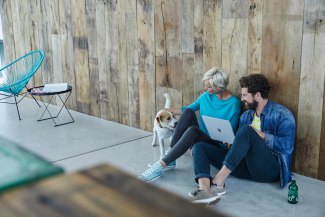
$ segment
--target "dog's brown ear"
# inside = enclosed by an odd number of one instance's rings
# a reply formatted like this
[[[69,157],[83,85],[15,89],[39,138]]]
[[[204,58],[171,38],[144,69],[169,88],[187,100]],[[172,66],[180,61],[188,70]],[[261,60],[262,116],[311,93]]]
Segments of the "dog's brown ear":
[[[159,117],[156,117],[156,120],[160,128],[163,128],[161,124],[161,119],[160,121],[161,116],[157,116]]]

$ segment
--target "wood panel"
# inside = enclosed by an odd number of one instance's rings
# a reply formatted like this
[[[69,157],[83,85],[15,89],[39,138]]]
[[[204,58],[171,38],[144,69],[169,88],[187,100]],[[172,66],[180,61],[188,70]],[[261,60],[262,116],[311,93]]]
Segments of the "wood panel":
[[[71,5],[71,1],[59,1],[59,7],[60,25],[61,47],[62,66],[63,76],[63,80],[71,85],[73,89],[71,93],[70,98],[67,102],[67,107],[71,109],[76,109],[77,107],[76,84],[74,65],[75,58],[74,57],[73,43],[72,26]]]
[[[185,53],[194,53],[194,39],[193,41],[194,33],[194,28],[193,24],[194,18],[194,0],[182,0],[182,11],[181,30],[181,42],[182,52]]]
[[[182,54],[183,52],[182,59],[182,64],[183,62],[182,69],[183,73],[182,80],[182,105],[188,105],[194,101],[195,82],[194,75],[195,77],[194,52],[194,27],[193,23],[194,17],[194,0],[182,0],[182,9],[181,32]]]
[[[39,37],[40,39],[40,46],[42,49],[46,54],[46,56],[42,64],[44,68],[43,73],[43,83],[51,83],[51,76],[53,75],[52,60],[53,60],[52,55],[52,50],[50,46],[51,42],[50,36],[51,36],[50,28],[52,27],[50,25],[51,21],[51,17],[48,17],[49,13],[50,15],[49,8],[49,0],[43,0],[45,1],[41,1],[41,5],[40,9],[41,11],[40,15],[40,19],[45,21],[46,19],[46,22],[42,22],[40,27],[41,29]]]
[[[303,4],[300,0],[300,4],[296,4],[296,1],[286,0],[288,1],[274,1],[275,4],[268,2],[264,2],[263,21],[263,40],[262,63],[262,72],[270,79],[272,87],[271,92],[271,97],[273,100],[285,105],[293,112],[297,119],[297,106],[299,94],[300,66],[302,33],[302,22],[303,18],[302,14]]]
[[[139,66],[128,66],[127,70],[128,74],[128,78],[129,106],[129,124],[131,127],[135,127],[140,128],[140,109],[139,90]]]
[[[247,18],[249,7],[249,0],[233,0],[231,1],[227,0],[223,0],[223,18]]]
[[[171,95],[172,103],[172,107],[177,108],[181,106],[182,102],[182,73],[180,68],[182,67],[181,62],[182,55],[181,40],[181,23],[182,21],[180,15],[180,2],[175,3],[174,1],[155,1],[155,9],[158,13],[155,13],[155,35],[156,69],[156,110],[164,109],[165,102],[164,93],[167,92]],[[168,10],[173,5],[173,11]],[[176,12],[179,15],[175,15]]]
[[[182,81],[183,85],[182,96],[183,96],[182,100],[182,104],[184,105],[188,105],[194,101],[194,78],[195,74],[194,67],[195,67],[194,62],[194,54],[190,53],[184,53],[183,56],[183,61],[182,59],[183,64],[182,69],[183,67],[183,76]]]
[[[62,61],[61,50],[61,39],[60,32],[59,5],[58,0],[54,0],[49,2],[50,4],[50,15],[53,19],[52,18],[51,33],[51,44],[53,55],[52,54],[53,61],[52,59],[53,65],[53,71],[52,82],[55,83],[62,83],[63,81]],[[56,103],[57,105],[61,105],[62,103],[59,97],[60,96],[56,96]]]
[[[223,19],[222,38],[223,36],[222,53],[222,66],[229,74],[229,81],[228,88],[232,91],[234,95],[239,95],[240,91],[238,81],[241,77],[247,74],[247,40],[248,32],[247,34],[248,26],[248,18],[230,18],[228,19]]]
[[[325,162],[325,125],[325,95],[324,93],[323,104],[322,117],[321,134],[320,142],[319,157],[318,171],[317,178],[321,180],[325,180],[325,172],[324,168]],[[299,170],[297,169],[296,168],[297,172],[299,172],[303,171],[303,169]],[[296,154],[295,156],[297,159],[298,154]]]
[[[283,22],[283,30],[280,30],[279,35],[275,37],[283,41],[283,47],[279,50],[283,56],[281,61],[275,70],[277,70],[276,84],[275,84],[277,88],[276,93],[273,93],[274,100],[286,106],[294,113],[295,117],[297,117],[297,108],[299,88],[300,77],[301,53],[302,29],[303,19],[303,0],[299,0],[300,3],[297,4],[298,1],[292,0],[287,0],[285,3],[284,13],[285,17],[284,20],[278,22]]]
[[[74,62],[75,66],[76,84],[75,88],[76,92],[77,104],[77,109],[81,112],[89,114],[90,112],[90,93],[89,89],[90,89],[89,75],[88,52],[88,34],[86,17],[85,0],[71,0],[71,8],[73,8],[71,15],[72,15],[72,25],[73,45],[75,61]]]
[[[120,123],[127,125],[129,125],[129,121],[128,92],[128,78],[128,71],[127,69],[128,65],[128,61],[118,61],[118,73],[119,77],[118,84],[118,92],[117,96],[119,96],[119,101],[118,99],[120,110]],[[118,60],[122,59],[126,60],[127,55],[126,26],[126,20],[127,14],[131,12],[126,9],[127,5],[133,3],[125,1],[120,1],[117,6],[118,20]]]
[[[277,90],[275,100],[280,103],[288,107],[293,113],[297,120],[298,103],[299,93],[300,74],[301,68],[301,43],[302,39],[303,17],[303,12],[304,0],[299,0],[298,5],[296,1],[291,0],[286,2],[286,14],[284,27],[283,34],[284,46],[284,50],[283,71],[279,71],[277,82]],[[294,157],[293,161],[293,165],[295,164],[295,160],[300,160]]]
[[[4,42],[4,48],[5,60],[1,60],[3,65],[10,63],[12,60],[16,59],[15,44],[15,38],[14,40],[15,35],[13,31],[13,24],[12,11],[11,7],[12,7],[11,1],[1,0],[0,3],[1,7],[0,13],[2,24],[2,30],[6,30],[1,32],[3,32]]]
[[[222,8],[222,4],[221,0],[205,0],[204,3],[203,13],[204,15],[204,27],[203,31],[204,31],[203,50],[203,54],[204,72],[215,66],[221,67],[222,65]]]
[[[20,1],[19,4],[19,17],[20,21],[19,21],[21,25],[20,26],[21,37],[23,48],[23,53],[22,55],[26,54],[32,49],[31,44],[31,28],[25,28],[25,26],[32,26],[31,19],[32,14],[31,13],[29,3],[25,1]]]
[[[262,30],[263,14],[263,10],[264,0],[250,0],[249,3],[250,7],[249,5],[248,34],[248,53],[247,55],[248,63],[247,69],[248,67],[248,74],[255,73],[261,73],[261,67],[262,45]]]
[[[108,0],[105,8],[106,28],[106,55],[104,54],[106,56],[107,70],[107,76],[108,94],[107,92],[108,100],[108,119],[116,122],[120,122],[120,108],[118,90],[119,81],[118,66],[118,31],[117,8],[116,3],[118,1],[112,0]]]
[[[101,0],[96,2],[96,29],[101,31],[97,31],[97,52],[98,62],[99,84],[100,92],[99,99],[100,113],[100,117],[104,119],[108,119],[108,84],[106,57],[106,26],[105,21],[106,23],[105,10],[105,6],[108,2],[105,0]]]
[[[40,0],[33,0],[32,2],[28,4],[30,8],[31,18],[31,33],[30,38],[31,48],[32,50],[41,49],[40,42],[41,41],[40,34],[41,29],[38,27],[42,25],[41,20],[41,4]],[[29,86],[35,85],[33,86],[39,86],[43,84],[43,64],[39,69],[34,75],[33,79],[33,83]]]
[[[182,18],[181,20],[182,8],[181,1],[175,0],[164,0],[162,6],[163,4],[163,15],[164,27],[166,39],[166,44],[167,58],[166,67],[167,71],[170,81],[171,88],[181,91],[182,87],[182,66],[181,62],[182,58],[181,37],[181,26]]]
[[[127,57],[127,67],[128,85],[127,83],[128,92],[129,120],[129,126],[140,128],[140,123],[139,86],[139,59],[138,40],[137,17],[137,6],[136,1],[130,0],[125,3],[125,8],[126,12],[125,19],[126,49],[127,49],[126,53]]]
[[[204,34],[204,5],[204,1],[199,0],[195,0],[194,3],[194,18],[195,16],[194,23],[194,76],[194,82],[193,87],[194,85],[194,90],[193,96],[195,100],[202,92],[203,88],[203,84],[202,80],[205,70],[203,62]]]
[[[247,75],[247,61],[248,57],[247,53],[248,41],[248,8],[249,0],[241,1],[235,0],[237,1],[223,1],[223,8],[222,31],[222,66],[229,74],[229,81],[228,88],[232,91],[234,95],[239,95],[240,91],[240,88],[238,84],[238,80],[243,76]]]
[[[90,97],[90,114],[97,117],[100,117],[100,107],[98,101],[99,103],[100,89],[98,84],[99,76],[98,68],[97,47],[98,47],[97,42],[96,16],[96,1],[90,0],[86,0],[86,8],[88,36],[88,48],[89,70],[89,79],[90,87],[89,91]]]
[[[142,10],[137,10],[138,36],[139,45],[138,43],[139,61],[139,102],[140,124],[140,128],[147,130],[152,130],[153,124],[152,120],[154,120],[155,114],[154,107],[155,103],[155,73],[154,36],[154,19],[153,0],[138,0],[137,3],[137,8]]]
[[[11,12],[12,16],[13,34],[15,35],[14,40],[16,57],[18,58],[22,56],[24,54],[24,50],[23,46],[24,46],[22,38],[22,34],[20,26],[24,24],[20,23],[20,5],[19,0],[14,0],[12,1],[11,2]]]
[[[30,45],[32,50],[37,49],[39,49],[39,44],[40,38],[39,40],[39,36],[40,12],[40,0],[30,0],[32,1],[27,4],[29,8],[28,8],[30,16],[30,22],[31,22],[29,26],[31,26],[30,31],[30,35],[28,35]]]
[[[155,112],[159,111],[159,110],[163,109],[165,102],[163,95],[166,92],[170,93],[170,89],[172,88],[170,76],[168,70],[168,53],[166,45],[167,41],[166,36],[166,32],[164,20],[166,16],[165,11],[163,6],[165,2],[161,0],[155,0],[154,3],[154,11],[155,9],[154,20],[155,50],[155,81],[156,85],[155,96]]]
[[[262,73],[266,75],[270,82],[272,87],[270,96],[273,100],[277,100],[277,93],[279,86],[277,85],[279,73],[284,71],[284,59],[285,61],[284,50],[285,42],[283,39],[285,23],[284,17],[285,17],[286,4],[285,0],[275,0],[271,2],[269,1],[264,1],[263,22],[263,40],[262,47],[263,45],[262,54]]]
[[[62,83],[63,81],[62,65],[61,48],[61,39],[59,35],[55,34],[53,34],[51,38],[52,39],[53,55],[53,83]],[[62,103],[60,100],[59,96],[55,96],[56,100],[56,105],[61,105]]]
[[[322,111],[324,95],[325,43],[325,26],[323,21],[325,14],[321,12],[325,10],[325,5],[324,1],[318,0],[312,0],[308,1],[305,1],[303,34],[301,66],[300,87],[299,96],[298,115],[297,120],[298,124],[297,133],[296,155],[300,157],[295,162],[295,169],[304,175],[313,177],[317,177],[319,169],[324,169],[324,165],[319,165],[319,155],[321,136],[321,131],[322,119],[318,114]]]

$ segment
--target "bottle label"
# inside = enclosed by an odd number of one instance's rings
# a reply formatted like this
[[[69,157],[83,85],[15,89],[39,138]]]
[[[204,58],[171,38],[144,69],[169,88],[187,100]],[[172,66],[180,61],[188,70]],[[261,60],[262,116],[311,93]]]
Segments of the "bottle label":
[[[298,196],[296,191],[289,191],[288,196],[288,202],[291,203],[297,203],[298,201]]]
[[[288,198],[289,201],[292,202],[297,202],[297,197],[294,195],[290,195]]]

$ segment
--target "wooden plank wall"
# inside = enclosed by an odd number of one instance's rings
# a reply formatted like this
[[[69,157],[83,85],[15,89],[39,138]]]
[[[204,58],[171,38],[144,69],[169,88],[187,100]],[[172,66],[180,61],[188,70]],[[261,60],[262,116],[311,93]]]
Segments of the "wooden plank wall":
[[[0,0],[0,11],[2,20],[6,61],[9,62],[33,49],[43,49],[46,53],[46,59],[40,70],[29,85],[39,85],[51,82],[68,82],[73,86],[74,90],[68,105],[70,109],[127,125],[151,131],[153,119],[157,110],[162,108],[164,104],[163,93],[167,91],[172,95],[173,107],[189,104],[198,97],[202,90],[203,85],[201,81],[203,73],[213,66],[224,67],[230,74],[230,90],[239,97],[238,78],[251,73],[263,73],[268,77],[272,85],[271,98],[290,108],[297,120],[297,137],[293,169],[304,175],[325,180],[325,104],[324,100],[325,46],[325,0],[232,0],[74,0],[69,1],[57,0]]]

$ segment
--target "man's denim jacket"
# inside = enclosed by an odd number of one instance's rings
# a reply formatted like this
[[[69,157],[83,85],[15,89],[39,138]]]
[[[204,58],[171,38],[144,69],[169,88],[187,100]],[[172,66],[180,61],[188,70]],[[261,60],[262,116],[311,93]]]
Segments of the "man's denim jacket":
[[[282,188],[286,186],[289,181],[291,181],[291,166],[292,154],[294,149],[295,131],[295,120],[293,115],[287,108],[283,106],[268,100],[268,101],[262,112],[260,116],[261,120],[261,129],[265,134],[265,142],[266,146],[270,148],[277,157],[280,165],[280,187]],[[255,110],[249,109],[242,114],[240,118],[240,127],[244,125],[248,125],[252,123],[254,116]]]

